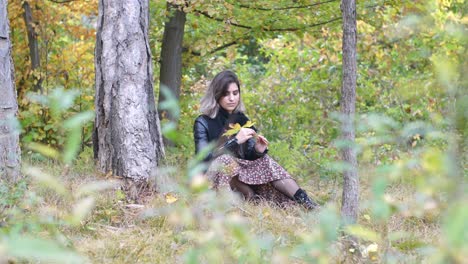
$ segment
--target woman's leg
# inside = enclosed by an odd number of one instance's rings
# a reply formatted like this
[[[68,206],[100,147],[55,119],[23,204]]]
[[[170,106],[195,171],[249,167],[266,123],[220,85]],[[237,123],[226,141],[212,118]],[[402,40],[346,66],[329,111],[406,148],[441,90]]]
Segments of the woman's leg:
[[[224,154],[215,159],[210,166],[207,173],[213,182],[213,188],[217,189],[223,186],[229,185],[232,190],[240,192],[246,200],[254,199],[255,193],[251,187],[245,183],[241,182],[238,177],[240,168],[238,164],[234,158],[230,155]]]
[[[240,181],[239,182],[238,176],[235,176],[234,178],[233,176],[230,182],[230,185],[233,190],[241,192],[246,200],[251,200],[254,196],[255,194],[252,188],[248,185]]]
[[[286,195],[295,201],[302,205],[311,210],[316,208],[319,206],[316,202],[309,198],[305,191],[301,189],[293,179],[284,179],[280,180],[277,180],[270,183],[277,189],[277,190]]]
[[[281,179],[283,180],[278,180],[271,182],[272,184],[277,190],[291,198],[294,198],[294,194],[299,190],[299,187],[296,182],[292,179]]]

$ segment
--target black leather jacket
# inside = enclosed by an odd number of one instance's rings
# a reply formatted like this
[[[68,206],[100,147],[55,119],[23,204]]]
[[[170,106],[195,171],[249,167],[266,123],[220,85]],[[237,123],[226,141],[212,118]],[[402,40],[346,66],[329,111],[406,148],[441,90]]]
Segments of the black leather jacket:
[[[221,135],[229,129],[228,125],[238,123],[242,126],[249,120],[243,113],[236,113],[230,114],[223,109],[221,107],[218,115],[213,119],[205,115],[201,115],[197,117],[194,123],[194,131],[195,151],[198,153],[212,142],[216,142],[216,146],[204,159],[204,161],[209,161],[224,153],[229,153],[238,158],[249,160],[254,160],[265,155],[267,150],[263,153],[258,153],[255,149],[255,140],[252,138],[242,144],[238,144],[235,135],[228,138]],[[253,126],[252,128],[257,131]]]

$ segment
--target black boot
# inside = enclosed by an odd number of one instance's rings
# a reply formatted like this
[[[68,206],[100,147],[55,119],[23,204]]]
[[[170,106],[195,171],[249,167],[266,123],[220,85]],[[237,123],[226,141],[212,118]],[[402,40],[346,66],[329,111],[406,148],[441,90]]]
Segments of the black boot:
[[[298,189],[294,195],[293,200],[302,205],[307,209],[309,210],[313,210],[319,208],[319,204],[309,198],[305,191],[301,189]]]

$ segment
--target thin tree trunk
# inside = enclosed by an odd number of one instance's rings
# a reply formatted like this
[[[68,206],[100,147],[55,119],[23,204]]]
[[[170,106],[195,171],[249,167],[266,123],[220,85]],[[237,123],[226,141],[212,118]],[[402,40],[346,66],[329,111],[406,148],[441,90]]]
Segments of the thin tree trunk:
[[[11,43],[9,34],[10,32],[7,10],[8,0],[0,0],[0,95],[0,180],[5,180],[14,182],[18,180],[20,175],[20,159],[19,134],[15,126],[15,121],[18,109],[14,78],[14,67],[11,55]]]
[[[160,67],[160,81],[159,102],[159,106],[166,98],[161,91],[162,86],[168,88],[178,100],[180,97],[180,92],[182,73],[182,58],[183,44],[184,28],[186,20],[186,13],[180,10],[169,3],[167,3],[167,10],[170,15],[169,20],[165,24],[164,32],[161,50]],[[165,117],[172,121],[176,121],[172,113],[161,110],[160,115],[161,119]]]
[[[356,5],[355,0],[342,0],[341,4],[341,8],[343,19],[343,78],[341,95],[342,131],[342,139],[347,142],[347,146],[342,149],[342,159],[350,166],[344,172],[343,194],[341,212],[343,220],[347,223],[354,223],[357,221],[359,202],[359,179],[357,171],[357,160],[355,148],[353,147],[355,139],[355,133],[353,124],[355,111],[356,89],[357,70],[356,47],[357,36],[356,17]]]
[[[38,91],[43,92],[42,87],[42,82],[43,80],[40,71],[40,57],[39,52],[37,35],[36,31],[34,27],[34,22],[31,8],[28,1],[25,1],[22,6],[24,11],[23,16],[25,22],[28,35],[28,44],[30,52],[31,66],[32,73],[34,82],[34,91]]]
[[[449,152],[451,163],[449,166],[449,175],[453,182],[464,182],[466,177],[463,172],[464,164],[468,164],[468,157],[467,153],[468,147],[468,93],[465,88],[468,87],[468,82],[467,78],[463,78],[459,83],[456,82],[452,83],[453,87],[448,88],[449,93],[453,98],[455,103],[452,109],[453,113],[451,118],[453,123],[454,135],[449,138]],[[462,197],[467,195],[466,188],[466,184],[458,184],[456,190],[452,192],[449,198],[450,199],[455,202]],[[458,67],[461,77],[465,74],[468,69],[468,62],[466,59],[462,61]],[[465,48],[465,52],[460,54],[467,54],[468,48]]]
[[[149,15],[148,0],[133,1],[113,0],[99,0],[99,7],[97,39],[95,54],[96,82],[95,108],[96,112],[95,127],[93,135],[94,151],[98,169],[107,174],[110,170],[115,175],[126,177],[138,182],[146,182],[153,173],[164,153],[158,115],[155,105],[153,90],[153,77],[151,55],[148,39]]]

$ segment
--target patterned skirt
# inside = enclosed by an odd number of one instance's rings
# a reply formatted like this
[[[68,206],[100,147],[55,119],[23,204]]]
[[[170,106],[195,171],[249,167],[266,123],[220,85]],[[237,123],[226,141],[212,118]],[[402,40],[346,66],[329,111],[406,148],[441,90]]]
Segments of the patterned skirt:
[[[214,190],[228,186],[232,178],[237,176],[240,181],[250,186],[258,198],[262,200],[269,201],[281,206],[288,206],[295,203],[290,198],[274,188],[271,182],[284,179],[292,179],[289,173],[268,155],[262,157],[255,160],[249,160],[239,159],[227,154],[220,156],[213,160],[207,172],[208,178],[212,181]]]

